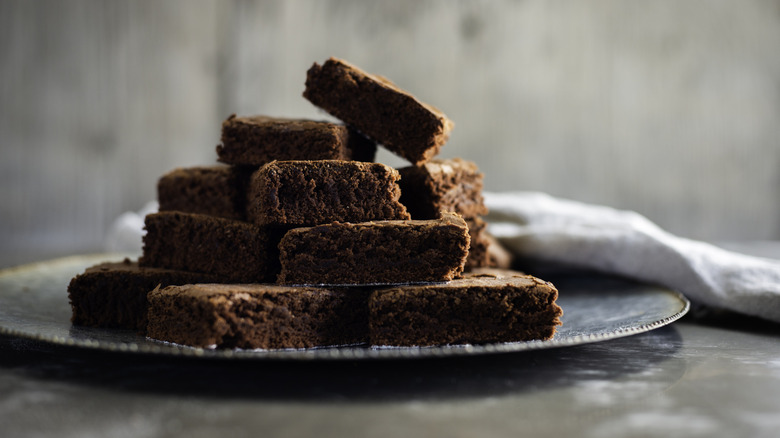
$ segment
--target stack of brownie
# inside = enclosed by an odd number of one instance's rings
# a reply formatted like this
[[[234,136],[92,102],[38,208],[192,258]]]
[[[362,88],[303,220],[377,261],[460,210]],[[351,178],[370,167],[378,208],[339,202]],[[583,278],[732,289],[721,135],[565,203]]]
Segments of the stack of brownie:
[[[347,344],[418,345],[520,341],[552,338],[561,315],[556,290],[550,283],[509,270],[490,270],[489,242],[481,216],[487,212],[481,196],[482,176],[475,164],[461,159],[435,160],[453,125],[441,112],[423,103],[382,77],[370,75],[343,61],[332,58],[308,71],[304,97],[344,123],[264,117],[230,117],[223,122],[217,165],[172,170],[158,181],[159,212],[146,216],[143,256],[138,260],[94,266],[72,280],[69,289],[74,324],[135,329],[152,338],[199,347],[242,348],[299,348]],[[373,161],[378,143],[413,164],[397,170]]]

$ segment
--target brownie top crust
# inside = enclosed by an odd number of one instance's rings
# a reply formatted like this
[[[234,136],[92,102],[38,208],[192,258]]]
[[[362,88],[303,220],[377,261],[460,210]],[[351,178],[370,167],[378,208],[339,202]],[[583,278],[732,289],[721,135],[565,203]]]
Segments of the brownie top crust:
[[[306,119],[299,119],[265,116],[267,115],[239,116],[233,114],[223,121],[223,126],[240,125],[255,129],[263,129],[272,132],[277,132],[281,134],[288,134],[306,132],[312,139],[318,136],[325,137],[336,137],[336,132],[347,128],[343,125],[324,121],[318,121]]]
[[[471,287],[489,288],[493,289],[510,288],[521,288],[530,290],[534,290],[539,293],[548,294],[553,298],[552,301],[556,300],[559,293],[552,283],[530,275],[508,269],[488,268],[480,268],[474,271],[463,273],[461,278],[448,282],[450,283],[407,286],[398,286],[406,292],[426,290],[459,289],[459,290]]]
[[[382,145],[391,151],[415,164],[420,164],[433,158],[448,139],[454,123],[439,110],[431,105],[422,102],[384,77],[368,73],[345,61],[331,57],[322,66],[316,63],[308,70],[304,96],[315,105],[323,109]]]
[[[278,117],[273,117],[264,115],[240,116],[233,114],[223,123],[241,123],[249,125],[264,126],[274,129],[280,129],[288,131],[303,130],[324,130],[323,128],[335,127],[336,125],[328,122],[303,119],[298,119]]]
[[[97,274],[114,275],[120,273],[125,273],[153,278],[158,278],[163,275],[171,277],[179,277],[183,278],[190,277],[190,281],[205,282],[214,282],[218,280],[218,277],[206,274],[159,267],[147,266],[139,266],[138,261],[134,261],[126,257],[124,260],[116,262],[105,262],[90,266],[83,273],[76,276],[93,275]]]
[[[441,212],[438,218],[430,220],[386,220],[370,221],[355,223],[343,222],[335,222],[314,226],[294,228],[288,231],[287,234],[296,234],[312,232],[321,233],[328,228],[341,229],[349,229],[353,230],[370,229],[395,228],[412,230],[419,229],[428,229],[438,227],[455,227],[467,230],[468,228],[467,223],[459,214],[451,212]]]
[[[71,320],[74,325],[135,329],[143,333],[146,328],[147,293],[159,285],[166,285],[205,282],[219,282],[219,277],[211,275],[152,267],[139,267],[138,263],[127,259],[120,262],[106,262],[88,267],[84,272],[73,277],[68,286],[68,296],[72,310]]]
[[[195,298],[206,298],[219,297],[231,300],[237,300],[246,299],[254,295],[295,294],[302,294],[306,292],[312,292],[320,294],[332,293],[328,289],[312,287],[298,287],[292,288],[287,286],[268,284],[188,284],[175,287],[169,287],[161,288],[155,292],[164,295],[188,295]]]
[[[124,260],[117,262],[105,262],[93,265],[85,269],[84,274],[114,271],[127,271],[125,272],[156,270],[165,271],[164,269],[158,268],[140,268],[137,263],[126,257]]]

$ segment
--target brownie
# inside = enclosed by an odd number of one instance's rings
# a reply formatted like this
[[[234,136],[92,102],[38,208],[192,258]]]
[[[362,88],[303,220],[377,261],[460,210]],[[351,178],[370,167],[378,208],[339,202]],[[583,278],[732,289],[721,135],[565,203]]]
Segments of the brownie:
[[[147,215],[145,219],[146,234],[143,238],[143,254],[139,261],[139,266],[164,268],[212,274],[218,277],[219,282],[242,282],[246,283],[272,281],[278,272],[278,252],[276,248],[283,231],[239,221],[198,214],[185,213],[173,211]]]
[[[469,271],[475,268],[490,266],[490,257],[488,249],[490,242],[488,239],[486,229],[487,223],[479,217],[473,217],[475,218],[465,219],[469,228],[470,244],[468,257],[465,265],[464,270]]]
[[[385,78],[369,74],[342,60],[330,58],[322,66],[316,63],[308,70],[303,96],[311,102],[382,145],[389,150],[408,160],[414,164],[421,164],[435,156],[446,142],[454,124],[441,112],[432,106],[423,103]]]
[[[498,239],[488,232],[484,232],[484,236],[488,243],[487,251],[488,253],[488,267],[493,268],[509,269],[513,267],[515,263],[515,255],[507,249]]]
[[[375,220],[409,219],[409,215],[404,206],[399,202],[400,192],[397,182],[400,177],[396,170],[383,164],[333,160],[317,160],[313,161],[276,161],[266,164],[253,174],[248,191],[248,216],[250,221],[258,225],[311,226],[335,221],[350,222],[361,222]]]
[[[464,220],[454,213],[443,213],[441,218],[433,220],[383,221],[356,223],[342,223],[336,222],[313,227],[292,229],[283,237],[279,245],[280,251],[281,271],[278,282],[285,284],[376,284],[450,281],[461,273],[468,253],[469,239],[468,229]]]
[[[192,283],[218,281],[214,276],[203,274],[164,269],[139,267],[137,262],[126,259],[121,262],[106,262],[88,268],[70,281],[68,288],[69,301],[72,308],[71,320],[74,325],[107,328],[135,329],[141,331],[145,330],[147,319],[147,293],[158,286],[177,285]]]
[[[370,340],[373,345],[418,346],[453,344],[474,344],[539,340],[551,339],[560,323],[561,309],[556,303],[558,292],[552,284],[531,276],[520,274],[481,272],[464,276],[446,284],[401,286],[376,290],[369,299],[369,321]]]
[[[376,144],[356,131],[344,125],[325,122],[268,117],[264,116],[238,117],[234,114],[222,123],[221,144],[217,146],[218,161],[229,164],[238,165],[259,166],[274,160],[322,160],[327,159],[373,161],[376,153]]]
[[[398,169],[401,176],[399,183],[401,190],[401,203],[405,205],[413,219],[428,219],[437,217],[440,211],[453,211],[461,215],[465,218],[472,218],[486,214],[487,210],[482,196],[483,182],[483,175],[478,169],[475,163],[458,158],[442,160],[433,160],[420,166],[411,166]]]
[[[356,344],[367,342],[367,299],[369,291],[358,289],[336,289],[289,287],[261,284],[243,285],[197,284],[154,289],[149,295],[148,337],[190,346],[214,348],[274,349]]]
[[[216,166],[180,168],[172,170],[160,178],[157,185],[159,211],[180,211],[190,213],[196,213],[239,220],[246,220],[246,189],[253,169],[244,167],[220,165]]]
[[[508,278],[528,275],[524,272],[523,272],[509,268],[489,267],[482,267],[474,269],[463,277],[481,277],[504,278]]]

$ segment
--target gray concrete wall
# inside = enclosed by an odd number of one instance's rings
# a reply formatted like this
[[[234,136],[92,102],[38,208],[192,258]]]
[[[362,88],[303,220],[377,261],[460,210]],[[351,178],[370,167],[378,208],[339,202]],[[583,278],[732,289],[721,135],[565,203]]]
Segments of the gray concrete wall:
[[[301,97],[306,69],[313,63],[336,55],[386,77],[447,113],[457,124],[450,141],[442,150],[442,157],[460,156],[476,161],[485,173],[488,190],[540,190],[559,196],[639,211],[670,231],[693,238],[717,240],[780,239],[780,1],[394,1],[135,1],[0,1],[0,241],[4,252],[31,247],[97,248],[110,223],[122,211],[135,210],[154,197],[156,178],[172,167],[214,163],[221,120],[231,113],[328,118]],[[379,159],[394,166],[405,163],[385,152]]]

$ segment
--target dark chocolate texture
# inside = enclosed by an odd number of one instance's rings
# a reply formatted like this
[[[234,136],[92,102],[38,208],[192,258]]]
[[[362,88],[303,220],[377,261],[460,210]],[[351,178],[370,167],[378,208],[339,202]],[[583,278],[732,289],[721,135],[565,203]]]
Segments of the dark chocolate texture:
[[[146,233],[143,239],[143,254],[138,263],[146,267],[156,267],[212,274],[219,277],[220,282],[247,283],[273,281],[278,271],[278,255],[277,244],[284,230],[278,230],[249,223],[204,215],[175,212],[148,214],[145,220]]]
[[[181,168],[174,169],[161,177],[157,185],[159,211],[177,211],[202,214],[231,219],[246,220],[246,189],[253,169],[235,166],[218,165],[212,166]]]
[[[218,160],[223,163],[258,167],[274,160],[323,160],[327,159],[373,161],[376,153],[376,144],[359,133],[344,125],[318,121],[278,118],[263,116],[238,117],[234,114],[222,123],[221,144],[217,146]]]
[[[192,283],[217,281],[216,277],[204,274],[157,268],[139,267],[137,262],[126,259],[122,262],[106,262],[88,268],[69,282],[68,295],[72,310],[72,320],[73,325],[108,328],[134,329],[141,332],[145,331],[147,319],[147,293],[159,286],[178,285]]]
[[[315,63],[308,71],[303,95],[311,102],[385,147],[414,164],[421,164],[433,158],[448,139],[451,130],[454,125],[442,112],[432,106],[423,103],[385,78],[367,73],[357,67],[339,59],[330,58],[322,65]]]
[[[490,255],[488,250],[490,242],[486,230],[487,223],[479,217],[469,219],[465,219],[469,228],[470,242],[469,253],[464,270],[468,271],[477,268],[490,266]]]
[[[410,166],[398,169],[401,176],[399,183],[401,190],[401,203],[405,205],[413,219],[431,219],[437,217],[440,211],[452,211],[461,215],[465,218],[472,218],[486,214],[487,210],[482,194],[483,184],[483,175],[474,163],[458,158],[442,160],[434,160],[419,166]]]
[[[400,177],[396,170],[383,164],[333,160],[315,161],[274,161],[262,167],[251,177],[248,198],[248,210],[249,220],[257,225],[310,226],[336,221],[347,222],[361,222],[375,220],[410,219],[406,209],[399,201],[400,191],[397,182]]]
[[[156,339],[198,347],[265,349],[302,348],[321,346],[354,344],[367,342],[367,291],[356,289],[297,288],[261,284],[235,285],[200,284],[157,289],[150,293],[148,336]]]
[[[539,340],[551,339],[560,323],[561,309],[556,303],[558,292],[552,284],[531,276],[515,273],[482,271],[463,275],[465,277],[440,285],[399,286],[375,291],[369,299],[370,338],[373,345],[418,346],[453,344],[474,344]]]
[[[461,273],[468,253],[469,239],[468,229],[464,220],[456,214],[444,213],[440,219],[420,221],[382,221],[359,223],[333,223],[307,228],[292,229],[281,239],[280,246],[281,271],[278,282],[286,284],[374,284],[424,282],[439,282],[451,280]]]

